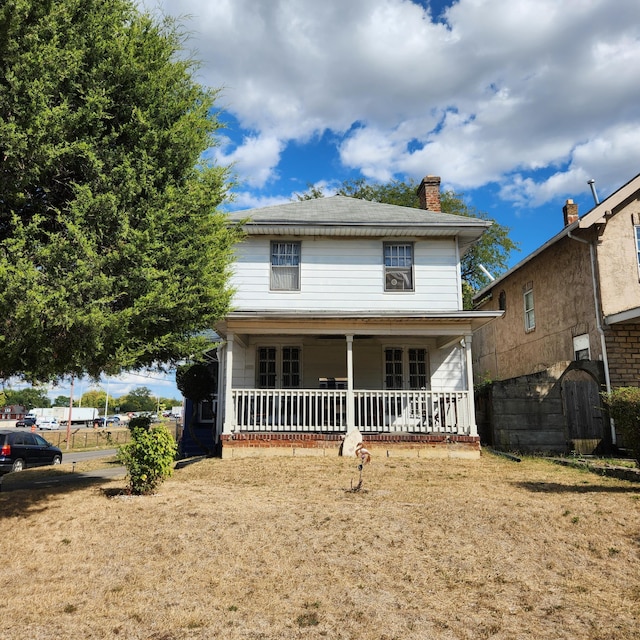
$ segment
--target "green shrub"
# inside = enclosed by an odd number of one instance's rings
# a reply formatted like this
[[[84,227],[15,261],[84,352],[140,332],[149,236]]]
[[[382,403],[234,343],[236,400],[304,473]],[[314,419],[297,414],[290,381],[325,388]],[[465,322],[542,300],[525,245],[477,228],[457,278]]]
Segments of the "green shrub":
[[[146,416],[133,416],[129,421],[127,425],[130,430],[133,431],[136,429],[143,429],[149,431],[151,424],[151,419]]]
[[[118,451],[118,459],[127,468],[130,493],[137,495],[149,494],[154,491],[158,485],[172,474],[177,447],[174,438],[164,426],[160,425],[152,427],[134,424],[130,424],[131,434],[131,442],[120,447]]]
[[[620,387],[613,390],[608,394],[604,394],[604,399],[609,411],[611,417],[615,422],[617,429],[621,432],[623,439],[623,445],[631,451],[639,466],[640,464],[640,388],[636,387]]]

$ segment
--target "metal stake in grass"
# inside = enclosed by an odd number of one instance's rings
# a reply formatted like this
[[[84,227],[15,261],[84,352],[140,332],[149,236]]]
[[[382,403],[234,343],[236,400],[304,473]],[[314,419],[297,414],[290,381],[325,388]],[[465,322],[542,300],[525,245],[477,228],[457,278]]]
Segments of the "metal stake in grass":
[[[354,492],[360,491],[362,487],[363,481],[363,472],[364,466],[371,461],[371,455],[369,451],[364,447],[362,443],[359,443],[356,447],[355,454],[358,459],[358,463],[357,468],[359,472],[359,479],[358,483],[354,488],[352,480],[351,482],[351,491]]]

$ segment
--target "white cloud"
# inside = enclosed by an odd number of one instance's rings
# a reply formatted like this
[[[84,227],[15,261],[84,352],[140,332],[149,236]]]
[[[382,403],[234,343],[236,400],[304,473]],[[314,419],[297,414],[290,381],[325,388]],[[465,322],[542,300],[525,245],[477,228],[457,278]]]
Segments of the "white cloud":
[[[227,154],[228,145],[223,144],[213,149],[213,156],[219,164],[228,165],[233,165],[234,171],[244,179],[250,186],[262,187],[273,177],[285,143],[274,136],[260,135],[258,136],[246,136],[241,144]]]
[[[445,13],[447,24],[435,23],[420,5],[406,0],[272,0],[268,3],[254,0],[163,0],[165,13],[194,16],[187,26],[192,29],[204,81],[214,87],[224,87],[225,106],[251,134],[232,152],[219,147],[214,154],[222,163],[231,161],[250,186],[261,187],[278,177],[278,164],[288,142],[308,140],[328,129],[345,138],[340,145],[341,162],[374,179],[385,180],[400,172],[416,178],[434,171],[458,188],[476,188],[491,182],[502,185],[501,196],[517,202],[541,204],[595,171],[617,185],[640,160],[636,131],[640,129],[640,2],[631,0],[595,0],[458,0]],[[550,168],[553,175],[539,184],[530,172]]]
[[[290,198],[279,196],[257,196],[253,193],[248,191],[241,191],[235,194],[234,200],[230,209],[237,210],[243,210],[273,206],[290,202]]]

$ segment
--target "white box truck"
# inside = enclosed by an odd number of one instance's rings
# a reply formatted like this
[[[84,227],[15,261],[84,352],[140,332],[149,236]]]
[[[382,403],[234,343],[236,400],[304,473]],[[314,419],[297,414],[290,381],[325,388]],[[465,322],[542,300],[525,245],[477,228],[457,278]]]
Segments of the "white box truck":
[[[73,407],[71,411],[71,424],[76,425],[93,426],[93,420],[99,417],[99,410],[95,408],[83,407]],[[49,407],[47,408],[35,408],[30,410],[29,414],[36,417],[47,416],[51,416],[57,418],[58,423],[63,426],[67,424],[69,417],[69,407]]]

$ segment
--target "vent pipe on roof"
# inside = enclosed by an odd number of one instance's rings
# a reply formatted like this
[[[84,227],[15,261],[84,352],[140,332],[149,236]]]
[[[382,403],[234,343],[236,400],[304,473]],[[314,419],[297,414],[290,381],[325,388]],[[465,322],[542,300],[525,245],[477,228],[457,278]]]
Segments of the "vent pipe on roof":
[[[595,180],[590,178],[587,182],[590,186],[594,200],[595,204],[597,205],[599,204],[599,200],[595,187]]]
[[[496,279],[495,278],[482,264],[478,264],[478,266],[483,273],[488,277],[490,281],[494,281]]]

